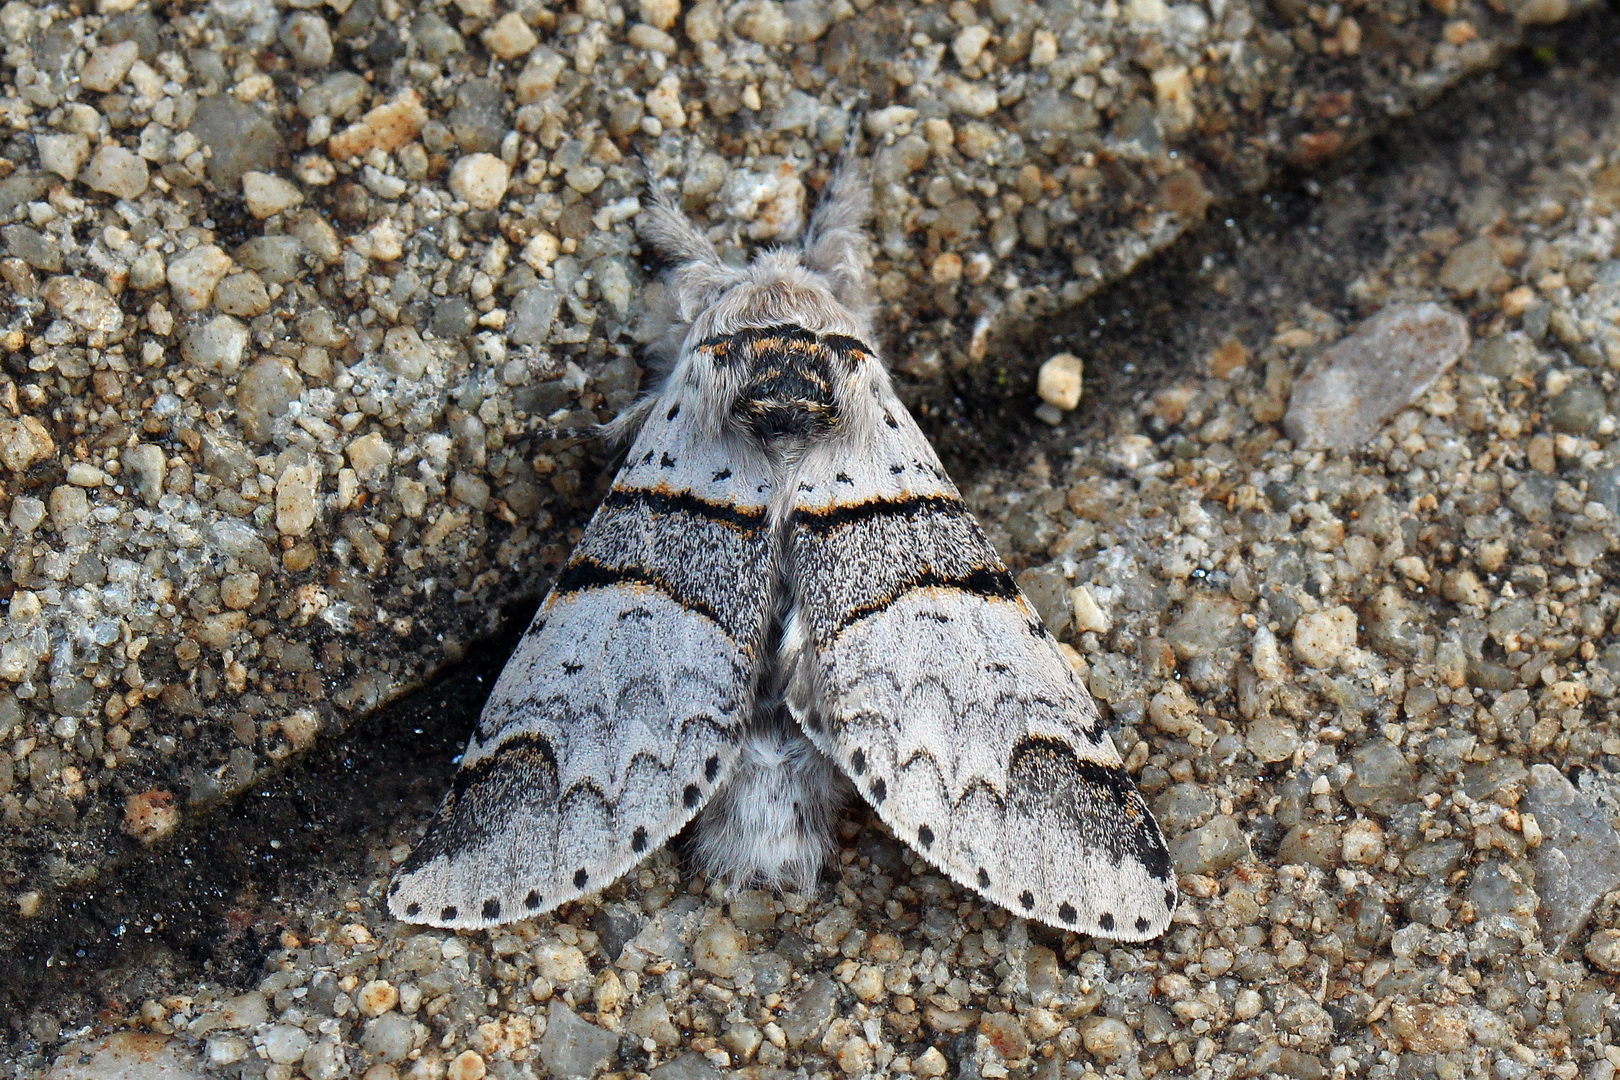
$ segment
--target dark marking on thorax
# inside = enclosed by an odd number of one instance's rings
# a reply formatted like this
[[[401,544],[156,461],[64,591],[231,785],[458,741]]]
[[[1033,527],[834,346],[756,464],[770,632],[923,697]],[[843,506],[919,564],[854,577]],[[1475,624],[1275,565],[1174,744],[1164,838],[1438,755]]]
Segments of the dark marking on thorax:
[[[697,346],[718,369],[739,369],[744,375],[743,387],[732,409],[733,420],[762,443],[800,442],[828,435],[841,419],[837,388],[859,364],[872,358],[871,350],[857,340],[843,335],[816,333],[799,326],[783,325],[763,328],[751,328],[707,339]]]

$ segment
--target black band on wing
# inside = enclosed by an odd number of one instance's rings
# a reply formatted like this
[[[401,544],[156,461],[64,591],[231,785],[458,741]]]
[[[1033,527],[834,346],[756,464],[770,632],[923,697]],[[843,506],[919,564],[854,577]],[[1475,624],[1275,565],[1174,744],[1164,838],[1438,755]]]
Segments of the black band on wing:
[[[576,554],[557,579],[551,595],[556,598],[621,584],[639,585],[661,592],[684,610],[701,615],[730,634],[733,629],[727,627],[715,609],[703,600],[686,592],[664,576],[644,567],[634,566],[611,567]]]
[[[614,509],[632,509],[643,508],[654,514],[684,514],[752,533],[757,532],[765,525],[767,514],[765,507],[747,508],[706,500],[690,492],[675,492],[649,489],[615,488],[604,499],[603,506]]]
[[[911,576],[900,582],[881,596],[875,597],[845,614],[834,630],[835,635],[861,620],[884,611],[904,597],[918,591],[929,589],[954,590],[987,599],[1016,600],[1020,594],[1010,573],[1002,566],[975,568],[964,574],[943,575],[929,570]]]
[[[878,498],[858,502],[835,504],[816,509],[806,508],[794,509],[792,523],[817,536],[822,536],[835,530],[879,518],[915,520],[935,516],[973,520],[971,512],[959,497],[952,495],[909,495],[894,499]]]

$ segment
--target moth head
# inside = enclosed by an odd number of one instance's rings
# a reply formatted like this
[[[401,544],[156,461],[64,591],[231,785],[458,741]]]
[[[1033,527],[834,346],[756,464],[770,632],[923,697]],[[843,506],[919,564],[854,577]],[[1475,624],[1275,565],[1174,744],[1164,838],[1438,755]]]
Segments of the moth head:
[[[828,182],[800,244],[761,252],[745,267],[726,262],[708,239],[665,194],[655,195],[653,205],[641,215],[640,230],[644,241],[674,263],[668,277],[667,310],[655,313],[655,351],[674,357],[688,340],[748,327],[787,323],[869,339],[869,302],[864,260],[871,185],[861,170],[845,165]]]

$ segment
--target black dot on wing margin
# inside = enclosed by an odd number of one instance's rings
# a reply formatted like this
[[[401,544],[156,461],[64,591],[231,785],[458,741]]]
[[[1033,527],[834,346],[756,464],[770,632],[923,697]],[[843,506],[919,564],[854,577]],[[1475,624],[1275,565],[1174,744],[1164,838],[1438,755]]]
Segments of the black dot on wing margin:
[[[1073,923],[1077,918],[1077,912],[1073,905],[1067,902],[1063,902],[1058,909],[1059,918],[1066,923]]]
[[[931,847],[936,836],[931,828],[926,824],[919,827],[918,832],[918,841],[926,848]]]
[[[694,808],[698,803],[701,796],[701,791],[696,784],[688,784],[683,792],[683,803],[686,808]]]
[[[501,912],[501,904],[499,900],[494,898],[487,898],[482,905],[481,914],[483,918],[492,920],[500,918]]]
[[[538,908],[541,903],[541,898],[537,890],[530,890],[524,900],[524,904],[525,908],[532,911]]]
[[[573,879],[576,888],[583,889],[586,885],[589,879],[588,871],[584,868],[580,868],[576,872]]]
[[[858,776],[864,774],[866,767],[866,758],[863,750],[857,749],[851,754],[851,767],[854,773]]]
[[[991,880],[987,870],[983,867],[980,867],[977,872],[976,879],[978,885],[981,889],[990,887]]]
[[[710,782],[714,781],[720,770],[720,761],[717,755],[710,755],[705,763],[705,779]]]
[[[874,801],[880,803],[886,799],[887,795],[887,788],[885,780],[881,776],[872,782],[870,790]]]
[[[632,850],[637,853],[641,853],[645,851],[648,843],[648,836],[646,828],[642,826],[637,826],[632,835]]]
[[[1145,932],[1151,924],[1149,920],[1145,917],[1139,916],[1135,922],[1135,927],[1138,932]]]
[[[1099,926],[1105,931],[1112,931],[1115,926],[1115,919],[1112,913],[1105,912],[1100,915],[1098,921]]]
[[[413,902],[406,906],[405,910],[407,917],[414,917],[420,914],[421,910],[420,904]]]
[[[1025,890],[1019,895],[1019,902],[1022,908],[1026,911],[1032,910],[1035,904],[1035,899],[1031,891]]]
[[[440,914],[441,919],[446,921],[453,920],[458,917],[458,907],[451,905],[443,908]]]

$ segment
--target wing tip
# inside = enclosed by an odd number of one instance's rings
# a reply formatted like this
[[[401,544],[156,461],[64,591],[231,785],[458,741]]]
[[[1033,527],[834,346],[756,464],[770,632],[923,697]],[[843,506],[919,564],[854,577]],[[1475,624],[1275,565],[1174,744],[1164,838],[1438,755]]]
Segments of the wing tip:
[[[894,821],[879,807],[874,810],[892,833],[923,860],[962,888],[1018,917],[1061,931],[1068,931],[1121,942],[1139,943],[1154,940],[1166,933],[1179,906],[1179,889],[1165,849],[1165,876],[1161,877],[1149,870],[1148,876],[1163,888],[1163,901],[1151,915],[1145,909],[1154,906],[1146,894],[1139,897],[1142,902],[1120,906],[1134,909],[1129,915],[1096,911],[1096,896],[1054,900],[1050,897],[1036,897],[1032,889],[1025,889],[1017,894],[973,880],[945,863],[944,859],[908,827]],[[1122,890],[1119,895],[1128,900],[1133,890]],[[1132,859],[1147,869],[1144,859]]]
[[[603,862],[577,868],[572,879],[531,885],[479,889],[473,880],[456,875],[442,855],[414,866],[409,860],[395,874],[386,892],[386,906],[392,917],[409,924],[456,930],[485,930],[543,916],[568,903],[598,894],[618,882],[663,846],[697,813],[695,809],[665,833],[666,822],[654,831],[636,829],[625,846],[609,850]]]

